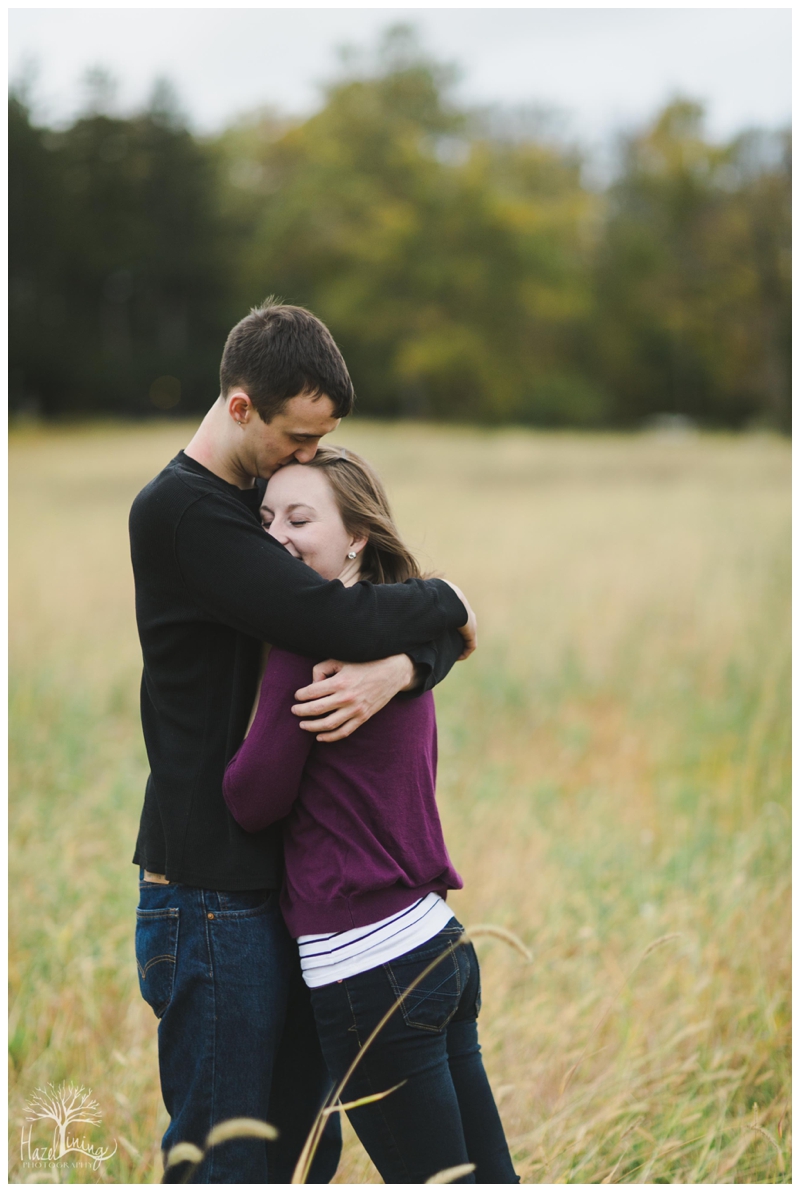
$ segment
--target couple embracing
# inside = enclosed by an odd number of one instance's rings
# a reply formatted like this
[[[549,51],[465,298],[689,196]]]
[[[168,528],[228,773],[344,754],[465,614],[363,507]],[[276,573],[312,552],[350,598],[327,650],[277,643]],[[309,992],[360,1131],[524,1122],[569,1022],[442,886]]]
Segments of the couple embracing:
[[[142,994],[157,1015],[161,1088],[170,1119],[162,1147],[203,1142],[214,1125],[236,1116],[267,1120],[279,1129],[277,1142],[235,1138],[210,1150],[193,1178],[206,1183],[287,1183],[321,1105],[387,1011],[400,1002],[342,1090],[343,1103],[393,1089],[388,1096],[348,1111],[353,1126],[386,1183],[421,1183],[447,1167],[475,1165],[459,1182],[518,1183],[481,1058],[476,1032],[481,989],[476,955],[446,904],[447,891],[463,885],[447,854],[435,801],[436,731],[432,689],[475,645],[475,618],[463,594],[446,580],[425,579],[397,532],[381,482],[366,461],[346,450],[318,445],[352,409],[353,389],[343,358],[325,326],[304,309],[269,302],[233,327],[222,355],[220,395],[191,441],[136,498],[129,517],[137,615],[144,662],[140,709],[150,768],[134,861],[141,873],[135,950]],[[328,1183],[335,1173],[341,1146],[339,1114],[330,1115],[307,1182]],[[165,1178],[177,1182],[187,1173],[179,1164]],[[410,987],[439,955],[443,959],[408,992]]]

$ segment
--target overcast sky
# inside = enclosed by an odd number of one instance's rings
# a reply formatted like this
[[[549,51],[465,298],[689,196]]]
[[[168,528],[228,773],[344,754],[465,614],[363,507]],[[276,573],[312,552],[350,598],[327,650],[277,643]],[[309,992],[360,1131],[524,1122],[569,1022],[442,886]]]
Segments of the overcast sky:
[[[585,143],[597,142],[619,127],[639,123],[676,92],[705,101],[711,134],[724,138],[746,126],[787,124],[791,110],[791,13],[789,9],[571,9],[561,8],[453,9],[315,9],[263,8],[254,9],[10,9],[9,15],[11,81],[35,66],[33,92],[40,118],[62,123],[79,111],[85,92],[80,81],[88,67],[103,66],[119,80],[118,109],[127,113],[144,101],[156,76],[170,77],[195,130],[213,132],[244,111],[266,104],[290,113],[308,113],[320,104],[320,86],[338,72],[336,48],[346,43],[370,49],[387,26],[402,21],[416,26],[426,50],[463,68],[458,94],[469,103],[540,104],[570,113],[569,133]]]

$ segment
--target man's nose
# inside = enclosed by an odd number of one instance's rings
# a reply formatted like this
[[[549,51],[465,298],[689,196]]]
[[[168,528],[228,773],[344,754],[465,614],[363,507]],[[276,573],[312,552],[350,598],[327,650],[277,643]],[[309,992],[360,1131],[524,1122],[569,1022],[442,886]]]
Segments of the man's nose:
[[[310,462],[316,454],[320,440],[316,440],[305,444],[294,453],[294,457],[298,463],[304,464]]]

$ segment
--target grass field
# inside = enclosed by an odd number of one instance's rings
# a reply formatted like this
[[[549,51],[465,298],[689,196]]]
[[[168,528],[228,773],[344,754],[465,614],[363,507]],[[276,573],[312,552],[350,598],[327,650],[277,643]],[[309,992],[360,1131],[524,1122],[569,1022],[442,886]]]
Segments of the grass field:
[[[789,1038],[789,448],[772,437],[595,437],[352,424],[335,437],[373,459],[389,485],[399,524],[424,561],[462,584],[479,614],[480,651],[454,672],[437,694],[441,736],[440,801],[450,850],[467,886],[452,902],[463,923],[497,923],[521,936],[534,954],[530,965],[497,940],[480,942],[485,999],[481,1022],[485,1058],[523,1182],[770,1183],[790,1181]],[[147,768],[138,723],[139,653],[134,621],[125,518],[133,495],[190,437],[186,424],[17,431],[11,440],[11,721],[12,725],[10,1178],[14,1181],[158,1182],[164,1114],[157,1079],[155,1018],[139,997],[132,949],[136,880],[130,863]],[[96,1141],[118,1140],[118,1152],[95,1172],[23,1168],[19,1155],[26,1099],[39,1086],[66,1080],[91,1087],[103,1114]],[[336,1182],[379,1182],[351,1132]]]

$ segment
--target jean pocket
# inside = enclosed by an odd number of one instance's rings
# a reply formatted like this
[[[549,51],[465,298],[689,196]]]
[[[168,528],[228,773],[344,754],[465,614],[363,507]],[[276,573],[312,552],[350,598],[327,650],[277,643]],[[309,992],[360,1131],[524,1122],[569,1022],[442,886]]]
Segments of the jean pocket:
[[[232,892],[216,891],[205,900],[209,906],[216,902],[214,911],[215,917],[226,919],[253,918],[277,909],[278,901],[278,892],[273,890],[259,890]]]
[[[150,1006],[158,1018],[162,1017],[172,999],[177,959],[179,908],[142,909],[138,907],[135,940],[135,948],[140,991],[144,999]]]
[[[439,1032],[445,1029],[458,1008],[462,992],[462,975],[456,945],[440,940],[436,948],[424,947],[383,965],[396,998],[406,995],[400,1005],[406,1025],[419,1029]],[[411,985],[432,963],[437,956],[442,956],[437,964],[408,992]]]

